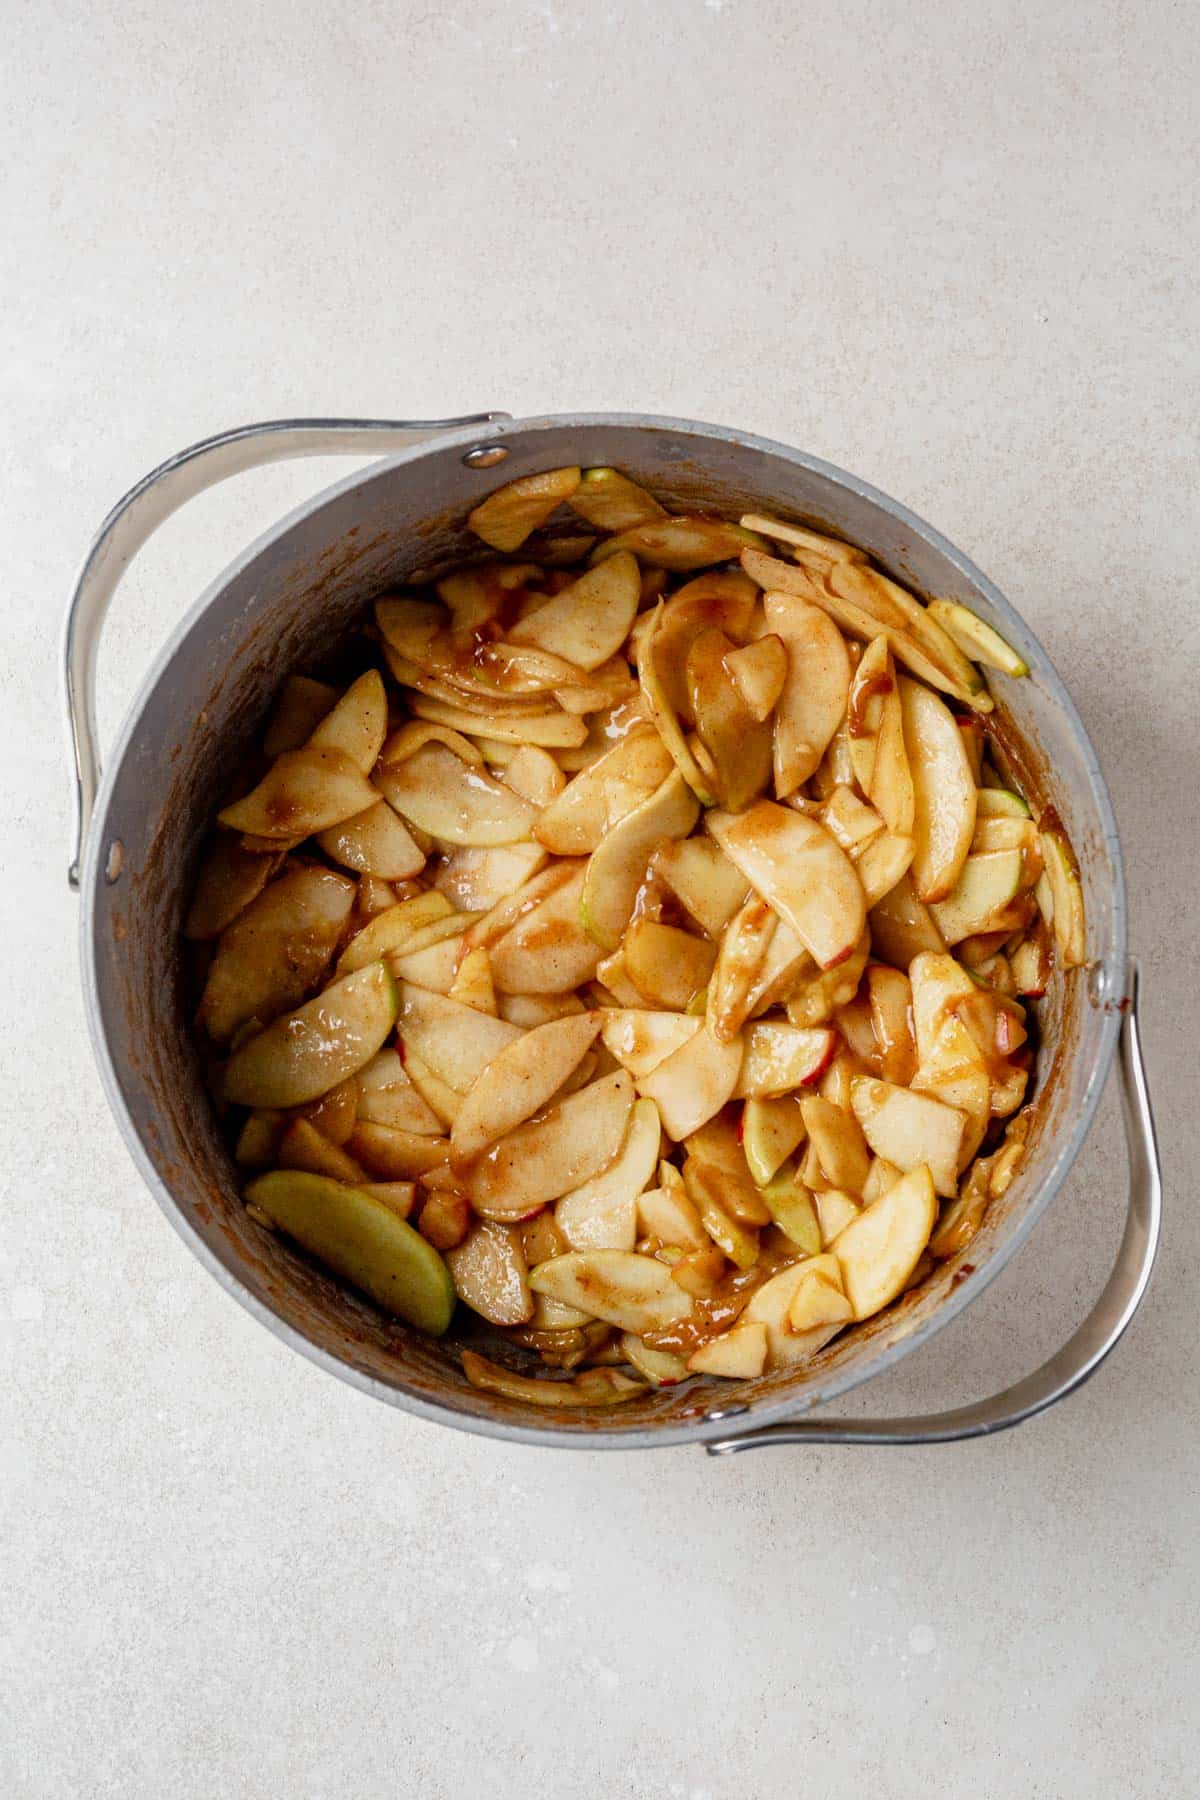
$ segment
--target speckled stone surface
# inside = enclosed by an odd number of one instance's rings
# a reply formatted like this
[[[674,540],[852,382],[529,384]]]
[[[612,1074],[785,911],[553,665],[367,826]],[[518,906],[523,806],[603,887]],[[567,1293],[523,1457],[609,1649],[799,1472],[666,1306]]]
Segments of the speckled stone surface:
[[[447,1800],[600,1794],[607,1800],[730,1800],[779,1795],[1180,1800],[1196,1792],[1197,1195],[1197,600],[1196,15],[1178,3],[913,7],[895,1],[380,4],[261,0],[94,9],[55,0],[5,14],[0,528],[5,980],[0,1243],[0,1793],[8,1800]],[[1075,1400],[1000,1441],[924,1452],[806,1449],[713,1464],[694,1451],[596,1457],[515,1450],[424,1425],[370,1403],[286,1350],[218,1291],[142,1191],[103,1101],[85,1036],[77,980],[57,678],[60,611],[85,543],[112,500],[165,454],[229,423],[284,414],[434,415],[478,408],[626,408],[720,419],[803,445],[901,496],[974,555],[1027,615],[1067,677],[1108,772],[1124,836],[1170,1202],[1166,1246],[1150,1301],[1110,1366]],[[1064,1194],[1006,1276],[933,1344],[850,1406],[897,1411],[948,1404],[1017,1377],[1060,1342],[1100,1288],[1118,1233],[1125,1186],[1115,1093]],[[312,466],[251,476],[174,521],[132,572],[103,658],[103,716],[111,732],[167,625],[241,544],[337,469]]]

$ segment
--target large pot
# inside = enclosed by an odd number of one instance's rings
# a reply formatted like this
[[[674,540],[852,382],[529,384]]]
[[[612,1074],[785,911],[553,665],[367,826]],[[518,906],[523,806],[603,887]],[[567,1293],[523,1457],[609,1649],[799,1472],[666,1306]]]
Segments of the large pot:
[[[989,1433],[1033,1414],[1082,1382],[1118,1339],[1146,1288],[1157,1240],[1161,1190],[1137,1039],[1135,974],[1127,960],[1125,890],[1115,821],[1097,760],[1065,687],[1033,634],[991,583],[938,533],[869,485],[793,449],[725,428],[663,418],[600,414],[513,421],[500,414],[425,425],[300,421],[246,428],[193,447],[148,477],[110,514],[84,566],[67,621],[67,686],[80,795],[82,960],[89,1026],[108,1098],[140,1171],[173,1225],[223,1286],[283,1339],[359,1388],[428,1419],[524,1443],[617,1448],[703,1442],[712,1451],[799,1440],[920,1441]],[[648,486],[670,507],[725,512],[773,510],[829,528],[868,549],[883,568],[921,592],[962,599],[1020,649],[1031,678],[992,680],[1011,758],[1028,792],[1058,807],[1080,860],[1087,909],[1088,967],[1057,976],[1042,1007],[1036,1111],[1022,1172],[969,1246],[896,1307],[836,1341],[809,1365],[738,1385],[698,1380],[613,1409],[548,1411],[473,1390],[457,1365],[458,1335],[436,1343],[383,1316],[247,1218],[189,1038],[177,958],[182,906],[213,805],[285,672],[320,656],[379,590],[478,553],[464,526],[468,512],[489,490],[517,476],[565,464],[614,464]],[[809,1411],[896,1363],[969,1305],[1023,1243],[1063,1182],[1094,1118],[1119,1038],[1129,1127],[1132,1201],[1124,1241],[1108,1285],[1091,1317],[1054,1359],[1008,1392],[931,1419],[854,1422],[805,1419]],[[288,456],[396,452],[317,496],[251,546],[196,603],[157,659],[132,708],[97,798],[91,701],[98,627],[123,569],[157,523],[193,494],[239,470]]]

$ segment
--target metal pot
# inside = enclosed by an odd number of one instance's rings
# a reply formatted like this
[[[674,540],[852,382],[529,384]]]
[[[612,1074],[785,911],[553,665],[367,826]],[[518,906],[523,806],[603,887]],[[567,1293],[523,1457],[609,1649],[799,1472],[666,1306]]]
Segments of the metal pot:
[[[868,484],[793,449],[722,427],[637,415],[575,415],[519,421],[488,414],[431,423],[300,421],[253,426],[199,443],[153,472],[113,510],[91,549],[72,600],[65,639],[67,693],[79,793],[79,851],[70,876],[82,893],[82,963],[89,1027],[108,1098],[137,1165],[173,1225],[223,1286],[283,1339],[357,1387],[430,1420],[525,1443],[616,1448],[703,1442],[715,1454],[764,1443],[933,1441],[982,1434],[1020,1422],[1081,1384],[1117,1341],[1144,1294],[1156,1249],[1161,1201],[1159,1172],[1137,1034],[1136,972],[1127,961],[1125,889],[1115,821],[1098,762],[1063,683],[1026,625],[984,575],[933,529]],[[183,905],[212,806],[284,673],[319,657],[379,590],[476,553],[465,516],[489,490],[521,474],[567,464],[619,466],[677,510],[776,510],[829,528],[868,549],[884,569],[920,591],[965,601],[1017,647],[1032,670],[1028,680],[992,679],[1007,749],[1027,792],[1058,807],[1080,860],[1087,912],[1089,966],[1056,978],[1041,1008],[1042,1039],[1035,1116],[1023,1169],[970,1246],[885,1314],[837,1340],[808,1366],[736,1385],[700,1380],[612,1409],[547,1411],[473,1390],[457,1365],[458,1336],[435,1343],[385,1317],[247,1218],[189,1038],[176,951]],[[1066,1177],[1097,1109],[1119,1039],[1130,1155],[1130,1211],[1110,1283],[1087,1321],[1046,1366],[1004,1393],[932,1418],[850,1422],[804,1416],[917,1348],[980,1294],[1024,1241]],[[191,496],[241,470],[293,456],[381,453],[387,458],[318,495],[252,545],[201,597],[156,660],[130,713],[97,798],[92,699],[98,629],[125,567],[156,525]]]

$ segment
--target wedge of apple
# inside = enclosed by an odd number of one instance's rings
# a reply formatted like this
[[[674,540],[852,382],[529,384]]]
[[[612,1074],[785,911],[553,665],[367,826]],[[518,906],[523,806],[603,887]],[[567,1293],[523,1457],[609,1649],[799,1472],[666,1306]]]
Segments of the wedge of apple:
[[[777,1098],[751,1098],[746,1101],[743,1111],[741,1131],[743,1151],[751,1176],[760,1187],[765,1186],[806,1137],[806,1129],[799,1099],[796,1095],[787,1094]]]
[[[867,909],[875,908],[909,871],[915,849],[914,839],[910,836],[901,836],[885,830],[858,847],[851,857],[863,891]]]
[[[315,728],[308,742],[309,749],[336,749],[345,753],[364,775],[370,774],[379,756],[387,732],[388,704],[383,679],[378,670],[371,669],[355,680]]]
[[[956,719],[942,700],[927,687],[903,677],[898,684],[905,744],[912,775],[915,798],[913,880],[917,894],[926,903],[944,900],[955,888],[968,854],[975,828],[977,791],[969,760]]]
[[[262,1026],[299,1002],[327,968],[354,903],[354,884],[336,873],[314,865],[295,868],[266,887],[222,932],[209,969],[197,1017],[215,1043],[228,1043],[243,1024],[255,1018]]]
[[[595,1080],[534,1119],[519,1126],[475,1162],[464,1182],[475,1210],[487,1217],[512,1219],[526,1216],[577,1188],[609,1166],[621,1152],[634,1100],[633,1082],[624,1070]]]
[[[1022,854],[1016,849],[968,855],[953,889],[945,899],[931,905],[930,910],[945,943],[951,946],[972,935],[987,931],[995,918],[1003,916],[1006,908],[1020,890],[1022,879]]]
[[[903,1292],[928,1242],[938,1215],[935,1188],[929,1167],[918,1165],[849,1223],[833,1241],[832,1252],[840,1267],[844,1288],[857,1322],[871,1317]]]
[[[418,947],[401,953],[389,953],[387,958],[390,968],[398,980],[471,1004],[452,992],[460,964],[465,960],[462,938],[468,922],[458,917],[449,917],[422,930],[418,937]],[[444,935],[437,935],[441,925],[446,927]]]
[[[751,1269],[759,1259],[758,1227],[748,1225],[736,1216],[726,1201],[724,1174],[716,1165],[695,1157],[688,1157],[684,1169],[685,1190],[694,1205],[706,1232],[726,1257],[742,1270]],[[764,1223],[768,1215],[763,1207]]]
[[[636,1081],[639,1093],[656,1102],[664,1129],[678,1143],[718,1113],[734,1093],[740,1071],[743,1051],[740,1041],[724,1045],[715,1039],[700,1020],[698,1029],[677,1049]]]
[[[837,1032],[823,1028],[807,1029],[776,1021],[764,1021],[747,1026],[743,1033],[744,1053],[734,1097],[749,1099],[779,1097],[817,1080],[832,1059],[837,1043]]]
[[[686,1379],[689,1372],[687,1362],[673,1352],[647,1346],[641,1338],[627,1331],[621,1335],[620,1347],[629,1364],[654,1387],[673,1386]]]
[[[437,1337],[449,1327],[455,1291],[440,1255],[387,1204],[367,1192],[312,1174],[280,1170],[257,1178],[246,1190],[246,1199],[270,1217],[276,1226],[351,1285],[361,1290],[386,1311]]]
[[[709,1340],[694,1351],[687,1360],[686,1368],[692,1373],[714,1375],[734,1379],[752,1379],[762,1374],[766,1365],[768,1350],[767,1327],[759,1321],[748,1321],[739,1324],[720,1336]]]
[[[910,972],[913,1029],[918,1063],[930,1057],[943,1025],[958,1002],[971,999],[979,991],[968,973],[954,957],[948,954],[921,953],[912,962]]]
[[[644,1381],[632,1378],[617,1368],[588,1368],[566,1379],[523,1376],[468,1349],[460,1353],[463,1371],[471,1385],[480,1390],[543,1408],[589,1408],[623,1403],[647,1394],[649,1390]]]
[[[864,891],[852,865],[826,829],[800,813],[763,799],[738,816],[713,811],[705,824],[729,859],[793,930],[822,969],[834,966],[850,955],[863,932],[865,917]]]
[[[450,998],[492,1016],[498,1016],[498,1010],[490,956],[486,949],[479,947],[466,953],[458,964],[447,992]],[[434,984],[436,992],[442,990]]]
[[[363,812],[317,834],[317,844],[333,860],[358,873],[373,875],[385,881],[408,880],[421,873],[426,859],[398,815],[384,798],[380,798]]]
[[[1025,677],[1029,672],[1027,664],[997,632],[961,603],[936,598],[927,605],[928,616],[943,629],[965,656],[1012,677]]]
[[[647,1236],[658,1239],[662,1244],[690,1251],[705,1248],[711,1241],[703,1226],[699,1212],[678,1175],[671,1165],[665,1165],[676,1179],[657,1187],[645,1189],[637,1198],[638,1229]]]
[[[661,1128],[657,1110],[652,1101],[640,1099],[633,1106],[625,1139],[617,1156],[607,1169],[557,1201],[554,1217],[559,1230],[572,1250],[610,1249],[632,1251],[636,1240],[639,1198],[655,1174],[661,1140]]]
[[[229,926],[259,894],[276,873],[282,859],[282,852],[256,852],[245,848],[237,838],[227,833],[217,832],[202,861],[184,926],[184,938],[198,942],[215,938]]]
[[[705,836],[667,842],[657,852],[653,861],[653,869],[709,938],[717,939],[747,896],[747,880],[725,856],[718,845]]]
[[[443,745],[431,742],[401,763],[383,765],[378,774],[378,783],[389,803],[409,821],[446,844],[488,848],[529,839],[537,813],[533,805],[515,791],[472,764],[465,763]]]
[[[959,1169],[964,1168],[978,1150],[991,1119],[991,1084],[987,1062],[975,1040],[958,1018],[951,1014],[943,1019],[933,1042],[913,1076],[911,1086],[913,1092],[927,1094],[964,1114],[966,1119],[958,1155]]]
[[[726,657],[726,665],[753,720],[761,723],[769,718],[782,692],[788,676],[788,653],[782,638],[777,633],[768,633],[750,644],[731,649]]]
[[[649,795],[665,781],[672,771],[671,757],[653,728],[636,729],[572,778],[557,798],[544,807],[534,826],[535,838],[558,856],[588,855],[598,847],[607,829],[607,784],[618,778]]]
[[[384,1049],[359,1071],[355,1113],[358,1120],[387,1126],[430,1137],[441,1138],[442,1123],[413,1086],[395,1049]]]
[[[504,552],[515,551],[534,530],[543,525],[562,501],[570,499],[580,485],[581,472],[578,466],[553,470],[521,477],[495,490],[469,514],[468,523],[471,529],[494,549]]]
[[[605,1012],[601,1025],[602,1041],[612,1056],[639,1082],[689,1042],[701,1030],[702,1022],[699,1017],[670,1012],[640,1011],[630,1007]]]
[[[706,986],[713,971],[717,953],[714,945],[686,931],[644,917],[633,921],[625,935],[622,946],[626,973],[644,999],[658,1006],[681,1009]]]
[[[1039,823],[1039,835],[1046,877],[1053,897],[1052,921],[1055,942],[1065,968],[1081,966],[1086,960],[1086,928],[1081,877],[1078,863],[1057,812],[1051,808],[1044,812]]]
[[[375,1178],[383,1180],[413,1180],[424,1177],[431,1171],[447,1165],[449,1148],[446,1139],[416,1132],[408,1128],[359,1119],[346,1142],[346,1151]]]
[[[801,1261],[785,1268],[754,1291],[741,1317],[742,1325],[760,1324],[765,1328],[767,1341],[766,1368],[773,1369],[798,1366],[810,1360],[843,1327],[832,1322],[802,1333],[791,1330],[789,1315],[796,1292],[804,1280],[805,1262]]]
[[[801,1180],[790,1162],[786,1162],[761,1189],[761,1197],[773,1221],[790,1241],[806,1255],[815,1255],[820,1251],[822,1243],[821,1230],[812,1193]]]
[[[537,1266],[529,1275],[532,1289],[637,1335],[664,1330],[689,1315],[692,1309],[691,1299],[673,1282],[669,1268],[657,1259],[623,1251],[600,1250],[570,1253]]]
[[[295,750],[307,744],[318,725],[337,703],[339,696],[337,687],[308,677],[292,675],[285,679],[268,718],[263,740],[264,755],[272,759],[287,751]]]
[[[821,610],[796,594],[768,590],[763,597],[767,630],[780,638],[787,656],[787,675],[775,707],[773,758],[776,798],[785,799],[815,772],[846,711],[851,673],[845,641],[836,624]]]
[[[813,1198],[819,1223],[821,1249],[827,1249],[840,1232],[862,1209],[856,1197],[836,1188],[828,1188],[814,1193]],[[870,1174],[865,1187],[871,1187]]]
[[[584,865],[567,866],[567,879],[556,886],[489,945],[493,981],[500,992],[566,994],[593,978],[601,956],[594,939],[584,931],[581,920],[586,878]]]
[[[886,638],[878,635],[868,645],[852,678],[849,695],[849,748],[857,782],[893,834],[910,835],[913,829],[914,807],[913,781],[906,750],[900,701],[890,648]]]
[[[640,591],[638,563],[630,553],[617,553],[585,572],[565,589],[505,633],[508,643],[537,647],[587,672],[597,668],[621,649],[637,611]]]
[[[533,744],[552,749],[579,747],[589,735],[584,717],[569,714],[561,709],[535,713],[503,713],[498,709],[473,711],[460,704],[415,691],[410,697],[411,710],[416,717],[446,726],[463,734],[474,734],[483,739],[517,745]]]
[[[731,560],[746,546],[759,546],[764,541],[742,527],[714,517],[681,515],[648,520],[599,542],[592,554],[592,563],[600,563],[615,555],[629,551],[642,562],[671,571],[688,571]]]
[[[857,1120],[821,1095],[808,1095],[801,1100],[801,1108],[807,1130],[810,1149],[817,1159],[827,1185],[860,1195],[868,1173],[870,1161],[862,1130]]]
[[[647,491],[621,472],[609,467],[598,467],[583,471],[580,483],[568,500],[569,506],[597,531],[617,533],[665,516],[665,511]]]
[[[839,784],[830,793],[820,808],[819,818],[843,850],[852,857],[884,829],[883,819],[876,810],[861,800],[851,787]]]
[[[853,1082],[852,1103],[867,1142],[875,1153],[907,1173],[924,1165],[930,1173],[936,1192],[951,1198],[956,1194],[960,1154],[967,1114],[932,1097],[863,1076]]]
[[[914,956],[924,952],[945,952],[945,941],[930,910],[917,896],[909,873],[905,873],[870,909],[871,940],[877,955],[898,969],[907,970]]]
[[[772,515],[747,514],[742,516],[740,524],[761,536],[787,544],[794,550],[803,550],[820,558],[823,563],[831,565],[836,561],[868,562],[868,553],[857,547],[844,541],[780,519]]]
[[[549,1022],[519,1036],[517,1027],[505,1026],[512,1039],[481,1069],[465,1097],[450,1134],[452,1166],[463,1170],[489,1147],[546,1105],[576,1068],[596,1038],[602,1021],[596,1012],[585,1012]]]
[[[787,1317],[788,1328],[799,1335],[822,1326],[843,1326],[853,1319],[853,1310],[844,1289],[841,1268],[835,1255],[815,1254],[803,1266],[801,1280],[797,1285],[790,1304]]]
[[[867,971],[867,994],[872,1030],[878,1049],[882,1078],[894,1085],[908,1086],[915,1071],[917,1058],[912,1015],[913,998],[910,981],[901,971],[883,964],[873,964]]]
[[[991,712],[994,703],[979,672],[925,606],[900,585],[871,567],[843,562],[832,566],[827,578],[828,591],[877,618],[890,634],[898,624],[894,642],[897,656],[926,679],[917,659],[939,674],[935,685],[957,696],[978,712]]]
[[[770,947],[780,922],[768,903],[752,891],[725,928],[708,988],[706,1014],[709,1029],[720,1042],[732,1042],[753,1010],[753,999],[764,969]]]
[[[589,936],[606,952],[616,949],[631,918],[637,892],[645,876],[651,855],[665,839],[685,839],[695,824],[700,809],[695,797],[676,769],[638,808],[622,819],[590,856],[580,902],[580,918]]]
[[[365,1065],[381,1047],[394,1025],[397,1009],[397,987],[384,965],[378,962],[333,983],[302,1007],[281,1016],[264,1030],[241,1044],[226,1064],[222,1088],[226,1100],[249,1107],[288,1108],[314,1100]]]
[[[528,1322],[534,1315],[534,1299],[529,1286],[528,1271],[519,1233],[515,1227],[490,1220],[476,1223],[461,1244],[446,1253],[445,1260],[456,1294],[486,1321],[498,1326],[515,1326]]]
[[[523,1038],[520,1028],[407,982],[401,982],[397,1028],[406,1052],[412,1052],[458,1094],[465,1097],[490,1063]]]
[[[308,1172],[351,1184],[365,1180],[364,1170],[343,1147],[330,1141],[306,1118],[292,1118],[284,1129],[275,1149],[275,1160],[280,1168]]]
[[[228,829],[268,841],[293,842],[336,825],[374,805],[379,796],[351,757],[339,749],[306,748],[280,754],[259,784],[251,792],[218,813],[218,822]]]
[[[757,718],[744,697],[725,660],[737,648],[719,627],[709,627],[697,634],[688,648],[686,668],[690,709],[700,740],[710,755],[716,774],[716,790],[720,803],[731,811],[739,811],[768,786],[771,777],[773,732],[768,716]]]
[[[456,848],[447,855],[434,876],[435,888],[455,907],[464,912],[475,914],[488,912],[500,902],[521,888],[543,869],[547,860],[547,852],[540,844],[530,842],[489,849]]]
[[[977,790],[977,821],[1003,817],[1029,820],[1031,816],[1029,806],[1021,795],[1010,789],[984,786]]]
[[[870,935],[865,928],[849,958],[828,970],[800,970],[786,992],[785,1003],[789,1021],[799,1027],[812,1028],[828,1021],[838,1009],[852,999],[858,988],[870,951]]]
[[[459,917],[443,894],[427,892],[397,903],[371,919],[369,923],[350,940],[338,962],[339,973],[346,974],[388,955],[404,955],[419,940],[427,927],[449,921],[453,924]],[[464,930],[470,921],[463,919],[458,929]]]

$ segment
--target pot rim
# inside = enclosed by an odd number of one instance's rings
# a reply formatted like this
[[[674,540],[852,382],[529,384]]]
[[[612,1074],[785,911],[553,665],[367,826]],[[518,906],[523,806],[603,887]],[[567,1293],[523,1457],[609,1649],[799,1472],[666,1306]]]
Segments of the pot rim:
[[[110,1108],[141,1177],[176,1232],[209,1273],[247,1312],[311,1362],[365,1393],[422,1419],[476,1435],[539,1447],[582,1450],[662,1449],[726,1438],[742,1424],[753,1428],[801,1417],[885,1373],[950,1323],[1000,1275],[1027,1240],[1065,1180],[1095,1119],[1115,1054],[1122,1016],[1115,1004],[1102,1004],[1101,1033],[1086,1088],[1071,1130],[1057,1139],[1048,1170],[1012,1230],[919,1326],[858,1367],[831,1370],[818,1387],[746,1408],[731,1390],[688,1423],[576,1432],[474,1416],[385,1383],[316,1345],[251,1292],[194,1228],[152,1162],[124,1099],[105,1029],[98,984],[96,900],[104,878],[101,862],[113,792],[150,694],[192,628],[223,589],[260,555],[316,510],[367,481],[431,454],[548,429],[581,431],[602,427],[650,430],[707,441],[715,439],[769,455],[810,471],[890,514],[942,555],[1041,656],[1043,679],[1076,738],[1097,806],[1111,879],[1112,948],[1098,969],[1104,997],[1120,995],[1127,965],[1127,899],[1122,852],[1113,807],[1100,763],[1074,702],[1036,634],[992,581],[936,528],[888,494],[840,467],[772,439],[711,422],[626,412],[540,414],[459,428],[383,457],[324,487],[264,530],[208,584],[154,657],[131,702],[104,772],[81,863],[79,931],[85,1010],[93,1051]]]

